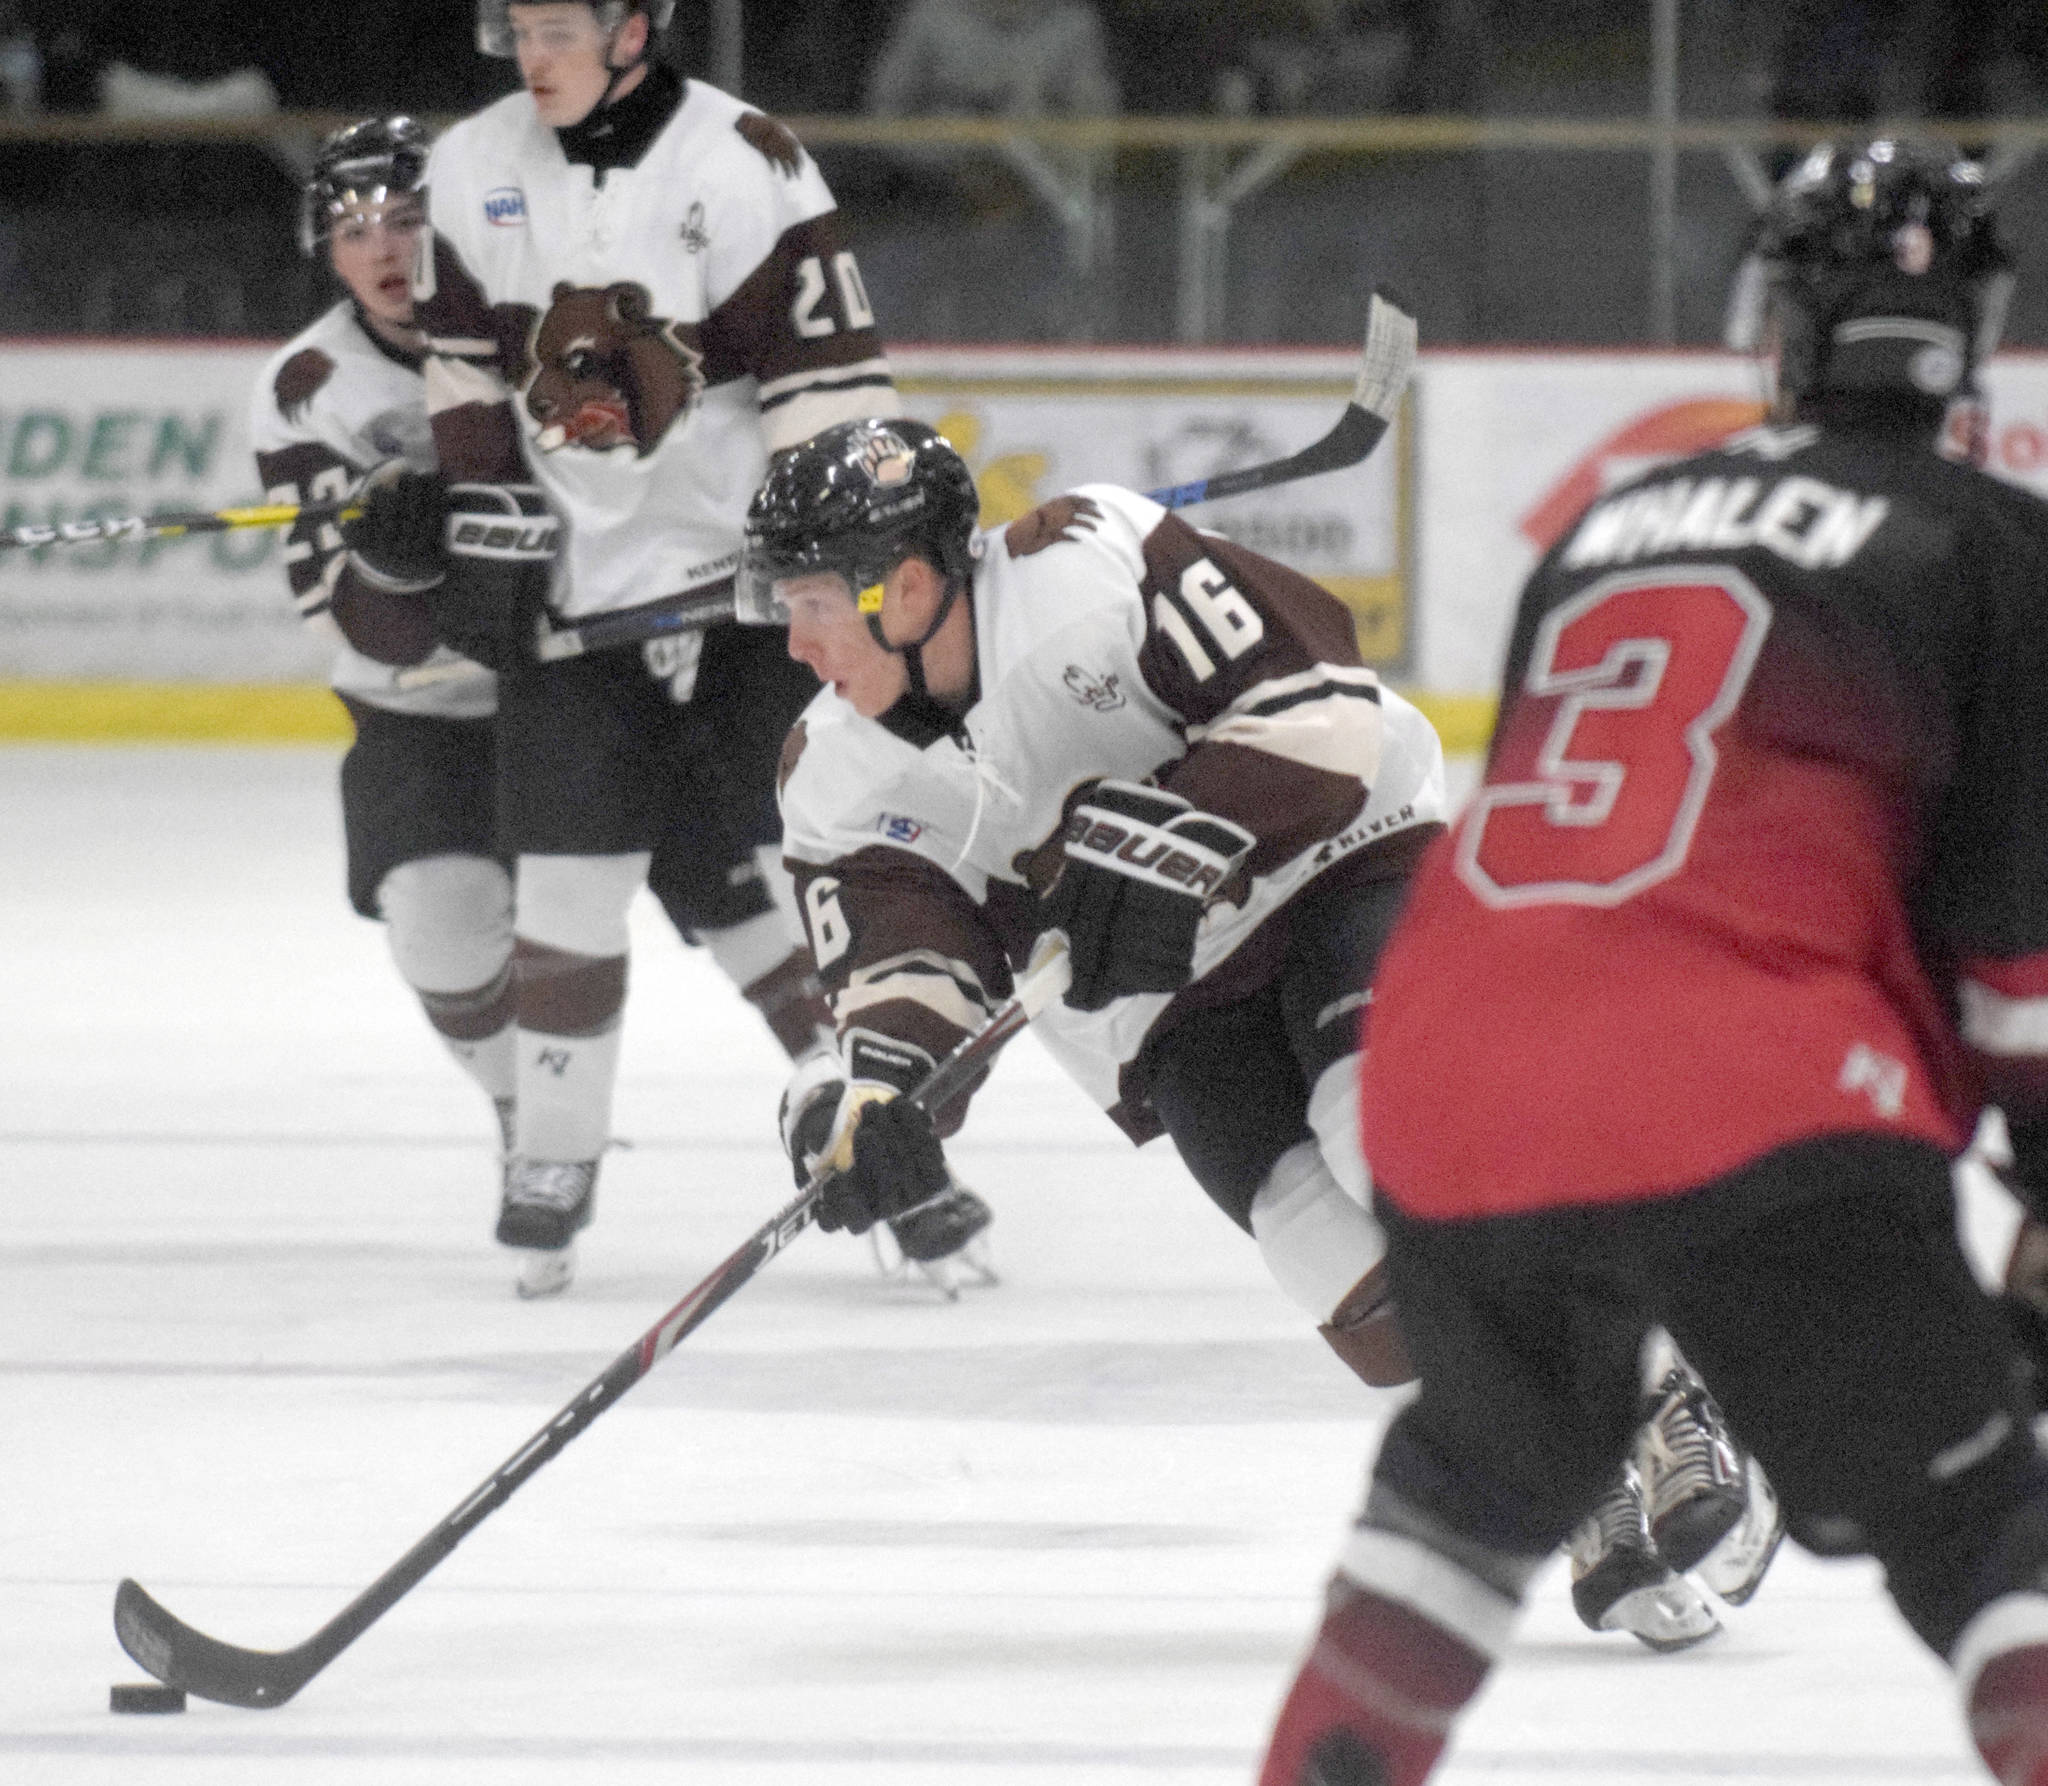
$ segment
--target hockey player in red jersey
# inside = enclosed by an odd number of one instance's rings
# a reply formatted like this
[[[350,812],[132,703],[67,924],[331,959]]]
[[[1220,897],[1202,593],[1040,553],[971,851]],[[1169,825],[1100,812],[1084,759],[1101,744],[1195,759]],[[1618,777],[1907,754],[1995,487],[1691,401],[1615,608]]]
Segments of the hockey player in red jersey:
[[[1263,1786],[1416,1786],[1504,1648],[1530,1575],[1603,1490],[1636,1421],[1639,1347],[1653,1322],[1668,1329],[1772,1476],[1794,1539],[1822,1554],[1875,1554],[1907,1624],[1955,1670],[1978,1749],[2004,1786],[2048,1786],[2048,1471],[2017,1396],[2014,1343],[1957,1248],[1949,1169],[1985,1101],[2005,1107],[2023,1196],[2048,1206],[2048,529],[2038,502],[1934,451],[1946,407],[1996,341],[2009,279],[1978,169],[1941,147],[1886,140],[1817,149],[1779,188],[1761,238],[1778,350],[1777,420],[1602,499],[1536,570],[1521,598],[1486,780],[1454,832],[1429,854],[1376,979],[1362,1104],[1396,1297],[1422,1390],[1391,1426],[1314,1645],[1278,1718]]]
[[[521,1284],[543,1290],[566,1283],[609,1133],[627,970],[627,906],[654,866],[665,904],[798,1052],[821,1017],[778,860],[774,753],[816,684],[769,632],[726,625],[545,665],[532,661],[536,624],[666,604],[716,585],[734,569],[745,506],[770,451],[852,416],[886,413],[897,404],[859,273],[821,174],[786,128],[704,83],[680,80],[650,52],[674,0],[479,0],[480,46],[518,61],[522,89],[448,129],[426,171],[432,236],[415,277],[439,477],[373,490],[349,537],[354,559],[396,587],[419,591],[441,637],[501,671],[496,739],[504,846],[517,858],[513,994],[516,1005],[517,1136],[497,1233],[522,1256]]]

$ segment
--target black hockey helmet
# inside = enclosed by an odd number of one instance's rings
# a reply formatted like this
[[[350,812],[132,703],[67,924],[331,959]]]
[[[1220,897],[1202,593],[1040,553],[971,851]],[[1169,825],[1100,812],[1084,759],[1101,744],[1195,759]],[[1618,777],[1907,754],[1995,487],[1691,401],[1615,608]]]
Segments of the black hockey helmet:
[[[674,0],[582,0],[590,6],[607,38],[614,36],[634,10],[648,16],[650,45],[670,24],[674,10]],[[513,0],[478,0],[476,37],[479,50],[489,57],[510,58],[516,54],[508,9]]]
[[[1969,390],[1974,370],[1997,346],[2011,289],[2010,259],[1999,238],[1981,167],[1944,142],[1883,137],[1854,144],[1820,144],[1781,181],[1761,221],[1752,253],[1778,334],[1779,387],[1796,405],[1812,396],[1897,397],[1928,407]]]
[[[320,144],[301,196],[299,239],[302,252],[312,258],[326,241],[336,218],[351,209],[384,202],[395,195],[421,193],[431,138],[425,126],[407,115],[365,119],[334,132]]]
[[[775,454],[748,511],[738,591],[740,617],[763,624],[781,621],[772,587],[780,579],[822,573],[841,575],[879,640],[879,586],[892,568],[911,556],[922,556],[953,585],[966,581],[980,502],[969,468],[948,440],[922,421],[899,419],[846,421]]]

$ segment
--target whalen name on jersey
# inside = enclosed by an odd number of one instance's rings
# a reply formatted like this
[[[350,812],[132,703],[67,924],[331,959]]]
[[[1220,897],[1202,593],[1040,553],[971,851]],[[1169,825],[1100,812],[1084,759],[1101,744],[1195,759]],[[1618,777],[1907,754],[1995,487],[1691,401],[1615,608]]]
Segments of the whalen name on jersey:
[[[1611,497],[1589,511],[1568,543],[1561,562],[1570,570],[1627,562],[1680,550],[1730,551],[1759,546],[1806,570],[1841,569],[1864,547],[1891,511],[1889,499],[1836,488],[1811,477],[1792,475],[1770,482],[1755,477],[1678,478]]]

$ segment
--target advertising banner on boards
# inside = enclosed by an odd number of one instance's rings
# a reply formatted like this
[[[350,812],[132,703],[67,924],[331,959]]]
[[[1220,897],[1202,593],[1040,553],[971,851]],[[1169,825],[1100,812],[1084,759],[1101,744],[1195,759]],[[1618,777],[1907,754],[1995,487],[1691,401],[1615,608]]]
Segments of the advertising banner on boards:
[[[1593,498],[1660,461],[1695,451],[1761,419],[1764,389],[1754,362],[1722,353],[1571,353],[1427,351],[1400,427],[1363,466],[1191,512],[1191,518],[1292,564],[1335,590],[1356,615],[1363,654],[1394,681],[1448,696],[1492,693],[1516,595],[1529,570]],[[1004,524],[1061,490],[1095,480],[1152,488],[1275,458],[1316,440],[1340,414],[1357,362],[1344,351],[927,348],[894,353],[907,408],[948,432],[976,470],[987,524]],[[0,346],[0,523],[9,526],[235,504],[259,498],[244,419],[248,392],[268,346],[80,342]],[[281,535],[264,531],[160,542],[0,551],[0,679],[248,684],[318,680],[323,654],[300,627],[283,588]],[[1990,368],[1984,450],[1992,471],[2048,494],[2048,355],[2017,354]]]

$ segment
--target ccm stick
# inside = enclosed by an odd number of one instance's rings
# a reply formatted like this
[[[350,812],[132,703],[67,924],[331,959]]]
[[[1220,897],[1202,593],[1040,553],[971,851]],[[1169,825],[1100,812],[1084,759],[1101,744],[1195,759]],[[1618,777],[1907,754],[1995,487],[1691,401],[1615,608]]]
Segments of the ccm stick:
[[[205,1699],[253,1709],[273,1709],[285,1704],[527,1482],[812,1223],[829,1168],[819,1168],[796,1196],[583,1389],[435,1527],[324,1626],[294,1648],[275,1651],[250,1650],[209,1637],[174,1617],[131,1578],[120,1583],[114,1607],[115,1632],[125,1652],[157,1680]],[[908,1097],[927,1111],[943,1106],[988,1067],[998,1050],[1066,989],[1069,972],[1063,939],[1052,933],[1006,1002],[982,1029],[962,1041]]]

